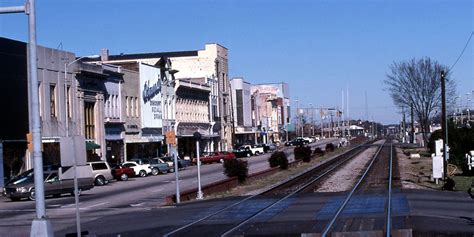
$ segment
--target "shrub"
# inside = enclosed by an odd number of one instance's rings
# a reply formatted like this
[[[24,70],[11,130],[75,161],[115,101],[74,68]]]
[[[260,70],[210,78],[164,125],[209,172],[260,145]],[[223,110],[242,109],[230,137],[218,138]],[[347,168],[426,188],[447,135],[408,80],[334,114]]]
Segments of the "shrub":
[[[316,147],[313,153],[314,155],[319,156],[324,156],[324,152],[321,148],[317,147],[317,149]]]
[[[275,152],[274,151],[268,160],[270,167],[275,167],[280,166],[281,169],[287,169],[288,167],[288,161],[287,156],[284,152],[278,151]]]
[[[244,160],[236,159],[229,159],[231,160],[226,160],[223,165],[224,167],[224,174],[225,174],[229,177],[237,177],[240,182],[246,181],[245,180],[248,174],[248,162]]]
[[[330,143],[328,143],[327,145],[326,143],[325,151],[328,152],[333,152],[335,149],[334,144]]]
[[[294,149],[295,159],[298,160],[302,159],[305,162],[309,162],[311,157],[311,148],[306,146],[301,146],[303,147],[297,147]]]

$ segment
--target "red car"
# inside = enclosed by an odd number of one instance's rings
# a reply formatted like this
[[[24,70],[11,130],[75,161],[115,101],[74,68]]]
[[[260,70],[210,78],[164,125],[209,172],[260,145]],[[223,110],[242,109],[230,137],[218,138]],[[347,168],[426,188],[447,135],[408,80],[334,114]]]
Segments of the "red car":
[[[115,179],[119,180],[126,181],[131,177],[135,176],[135,171],[131,168],[120,165],[117,165],[112,168],[112,174]]]
[[[215,162],[219,162],[223,163],[226,160],[232,159],[236,158],[235,154],[231,152],[214,152],[212,153],[203,153],[201,157],[200,155],[200,160],[202,164],[209,164]],[[195,164],[197,164],[197,160],[195,157],[193,160],[194,165]]]

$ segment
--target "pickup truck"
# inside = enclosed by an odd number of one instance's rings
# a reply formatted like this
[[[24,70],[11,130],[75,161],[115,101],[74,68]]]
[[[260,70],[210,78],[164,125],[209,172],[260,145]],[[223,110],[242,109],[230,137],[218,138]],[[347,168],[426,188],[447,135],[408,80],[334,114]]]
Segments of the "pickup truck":
[[[254,145],[243,145],[239,148],[247,149],[251,149],[250,150],[253,156],[254,155],[258,155],[263,154],[265,153],[264,149],[265,148],[260,146]]]

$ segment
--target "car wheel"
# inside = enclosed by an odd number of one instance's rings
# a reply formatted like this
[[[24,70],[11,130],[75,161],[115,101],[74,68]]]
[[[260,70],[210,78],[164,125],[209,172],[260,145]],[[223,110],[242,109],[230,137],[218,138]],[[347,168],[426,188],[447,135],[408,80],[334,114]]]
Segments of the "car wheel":
[[[101,186],[105,185],[105,178],[103,176],[99,176],[97,177],[96,177],[95,181],[95,185],[97,186]]]
[[[255,153],[256,156],[260,155],[260,153],[261,152],[257,151]]]
[[[140,178],[141,177],[145,177],[147,174],[145,170],[140,170],[139,173]]]
[[[11,201],[20,201],[21,199],[22,198],[16,197],[10,197]]]
[[[123,174],[120,176],[120,180],[125,181],[127,181],[129,177],[128,176],[125,172],[124,174]]]
[[[35,199],[35,190],[33,187],[30,191],[30,193],[28,197],[29,200],[34,201]]]
[[[251,155],[251,153],[247,153],[247,155],[245,156],[250,157]]]
[[[219,161],[220,163],[224,163],[224,159],[221,158]]]
[[[157,168],[153,168],[151,174],[155,176],[159,174],[160,173],[158,169]]]

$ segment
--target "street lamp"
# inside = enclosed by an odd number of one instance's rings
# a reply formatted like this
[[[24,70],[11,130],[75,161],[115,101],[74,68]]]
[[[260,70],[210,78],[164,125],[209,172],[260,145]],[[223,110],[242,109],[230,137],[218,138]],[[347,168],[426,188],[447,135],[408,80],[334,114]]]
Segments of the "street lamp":
[[[200,170],[200,164],[201,166],[200,157],[200,144],[199,142],[201,138],[201,134],[199,132],[195,132],[193,135],[193,136],[196,140],[196,150],[197,162],[198,180],[198,190],[196,199],[200,200],[203,199],[203,193],[201,189],[201,185]]]
[[[79,209],[79,196],[78,189],[77,170],[77,166],[75,154],[75,141],[73,138],[73,152],[72,163],[74,171],[74,177],[73,175],[74,185],[74,189],[76,220],[76,226],[77,236],[81,236],[80,214]],[[67,78],[67,68],[73,64],[85,58],[95,58],[100,57],[97,55],[92,55],[88,56],[84,56],[80,57],[69,63],[65,62],[64,65],[65,65],[64,70],[64,90],[66,100],[70,99],[69,98],[67,92],[67,86],[66,82]],[[65,121],[66,137],[69,137],[68,118],[68,113],[65,113]],[[66,103],[66,110],[69,110],[68,106]],[[75,78],[72,78],[71,82],[73,82]]]

